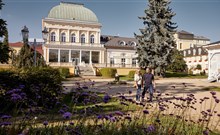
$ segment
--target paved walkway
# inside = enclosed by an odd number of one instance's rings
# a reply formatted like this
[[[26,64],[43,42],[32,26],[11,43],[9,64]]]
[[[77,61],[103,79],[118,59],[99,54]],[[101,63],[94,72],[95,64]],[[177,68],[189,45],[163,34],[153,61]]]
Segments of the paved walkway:
[[[173,96],[178,97],[186,97],[187,94],[194,94],[197,100],[197,102],[193,105],[198,109],[195,111],[191,111],[192,116],[196,117],[200,115],[202,110],[214,109],[212,107],[214,106],[215,102],[215,101],[210,93],[210,91],[204,90],[204,88],[211,87],[220,87],[220,83],[210,83],[205,79],[178,79],[171,78],[173,79],[166,79],[168,78],[164,79],[156,80],[156,90],[161,92],[162,93],[169,93],[170,95],[169,97],[171,100],[174,99]],[[81,85],[90,85],[94,80],[95,84],[94,87],[90,90],[93,91],[97,91],[107,93],[110,95],[114,96],[120,93],[130,97],[130,98],[134,98],[135,97],[136,89],[132,87],[133,83],[134,82],[128,82],[128,84],[126,85],[109,85],[108,82],[112,81],[115,79],[92,78],[94,79],[86,80],[88,79],[82,80],[75,80],[66,82],[65,81],[63,85],[66,87],[66,91],[70,91],[72,87],[76,87],[75,82],[77,81],[81,83]],[[217,114],[220,114],[220,103],[216,105],[215,110],[218,111],[213,118],[214,120],[212,124],[214,124],[214,126],[219,119],[220,121],[220,117],[217,116]],[[205,97],[209,97],[210,99],[206,101],[206,103],[202,105],[202,109],[201,107],[200,100],[201,99]],[[216,96],[219,100],[220,98],[220,92],[216,92]],[[131,92],[132,90],[132,94],[128,94],[130,90]],[[220,129],[220,125],[216,128]]]

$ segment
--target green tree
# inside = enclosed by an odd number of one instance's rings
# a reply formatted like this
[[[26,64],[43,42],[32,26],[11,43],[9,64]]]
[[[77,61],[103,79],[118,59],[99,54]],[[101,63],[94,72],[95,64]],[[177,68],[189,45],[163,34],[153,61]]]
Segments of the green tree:
[[[19,53],[17,56],[14,56],[15,58],[13,62],[13,65],[18,68],[30,68],[34,66],[34,49],[33,49],[29,46],[28,41],[24,41],[24,44]],[[36,52],[36,66],[38,67],[42,67],[46,66],[46,64],[44,60],[42,55],[40,53]]]
[[[0,38],[4,38],[3,44],[0,40],[0,63],[8,63],[9,57],[9,52],[10,52],[8,44],[8,33],[6,25],[7,27],[7,25],[5,20],[1,19],[0,20]],[[0,10],[3,8],[1,7],[5,4],[1,1],[3,0],[0,0]]]
[[[172,17],[176,15],[175,14],[169,6],[171,2],[168,0],[148,0],[149,4],[148,3],[148,7],[145,11],[145,15],[144,17],[140,17],[138,18],[143,20],[144,28],[145,29],[140,29],[141,34],[139,35],[135,34],[136,39],[138,40],[137,49],[138,58],[139,66],[144,67],[148,67],[157,68],[161,74],[165,72],[165,68],[172,62],[172,55],[173,55],[176,44],[174,40],[174,36],[173,36],[176,31],[177,26],[175,25],[177,24],[172,22]]]
[[[186,71],[187,67],[185,60],[183,58],[185,57],[177,50],[175,50],[173,57],[172,55],[172,60],[173,60],[171,64],[167,67],[167,70],[170,70],[174,72],[181,72]]]
[[[1,1],[3,0],[0,0],[0,10],[3,8],[1,7],[5,4]]]
[[[203,67],[199,64],[197,64],[196,69],[201,70],[202,68]]]
[[[8,63],[9,62],[10,54],[10,50],[8,40],[8,31],[7,30],[5,31],[4,40],[2,44],[1,42],[0,49],[0,57],[1,55],[0,63]]]

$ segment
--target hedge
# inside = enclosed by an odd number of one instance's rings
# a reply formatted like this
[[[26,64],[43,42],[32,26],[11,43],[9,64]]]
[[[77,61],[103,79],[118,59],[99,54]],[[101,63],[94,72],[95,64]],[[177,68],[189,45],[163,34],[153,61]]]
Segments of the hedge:
[[[100,71],[100,72],[103,77],[107,77],[114,78],[116,73],[117,73],[117,69],[113,68],[102,68]]]
[[[70,73],[69,68],[61,67],[59,68],[58,69],[62,78],[66,78],[70,76]]]
[[[131,70],[131,72],[130,70],[127,77],[130,78],[134,78],[134,75],[136,71],[135,70]]]
[[[131,72],[130,70],[127,76],[129,78],[134,78],[134,75],[136,71],[135,70],[131,70]],[[143,75],[146,71],[145,70],[141,70],[141,74]]]

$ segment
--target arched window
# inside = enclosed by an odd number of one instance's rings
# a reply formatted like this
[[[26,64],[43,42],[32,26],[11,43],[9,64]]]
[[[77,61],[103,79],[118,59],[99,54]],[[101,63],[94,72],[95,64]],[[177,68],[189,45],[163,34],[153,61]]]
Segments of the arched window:
[[[85,34],[82,34],[81,37],[81,43],[85,43]]]
[[[67,34],[63,33],[61,35],[61,42],[66,42],[66,35]]]
[[[184,51],[184,58],[186,55],[186,51]]]
[[[132,41],[130,45],[132,46],[136,46],[136,42]]]
[[[193,55],[196,55],[196,49],[193,49]]]
[[[125,41],[120,41],[119,44],[120,45],[124,46],[125,44],[126,46]]]
[[[55,32],[52,32],[51,35],[50,40],[54,42],[55,40],[56,42],[56,36]]]
[[[74,43],[76,42],[76,35],[75,34],[71,34],[71,42]]]
[[[91,35],[90,38],[90,43],[93,44],[95,40],[95,39],[94,35]]]
[[[199,55],[201,55],[201,53],[202,49],[200,47],[198,50]]]
[[[188,54],[190,55],[191,54],[191,50],[188,50]]]

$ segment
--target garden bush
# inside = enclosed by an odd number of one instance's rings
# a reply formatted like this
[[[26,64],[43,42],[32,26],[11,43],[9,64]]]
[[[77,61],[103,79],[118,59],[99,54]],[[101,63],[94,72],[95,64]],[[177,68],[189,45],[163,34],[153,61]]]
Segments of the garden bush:
[[[66,78],[70,76],[70,73],[69,68],[61,67],[59,68],[58,69],[62,78]]]
[[[131,72],[130,70],[127,76],[129,78],[134,78],[134,75],[136,71],[135,70],[131,70]],[[143,75],[146,71],[143,69],[141,70],[140,71],[142,75]]]
[[[100,72],[103,77],[107,77],[114,78],[116,73],[117,73],[117,69],[113,68],[102,68],[100,71]]]
[[[0,113],[2,113],[6,111],[10,111],[10,110],[12,106],[17,106],[13,109],[17,109],[18,106],[26,108],[30,106],[36,106],[36,105],[47,108],[51,108],[54,107],[59,96],[62,91],[61,81],[61,77],[59,71],[55,69],[49,67],[45,67],[47,68],[33,68],[24,70],[10,71],[11,70],[0,71],[0,90],[1,88],[0,99],[1,99],[0,108],[4,108],[5,109],[1,109]],[[7,104],[7,106],[4,105]]]
[[[130,78],[134,78],[134,75],[136,71],[135,70],[131,70],[131,72],[130,70],[127,77]]]

